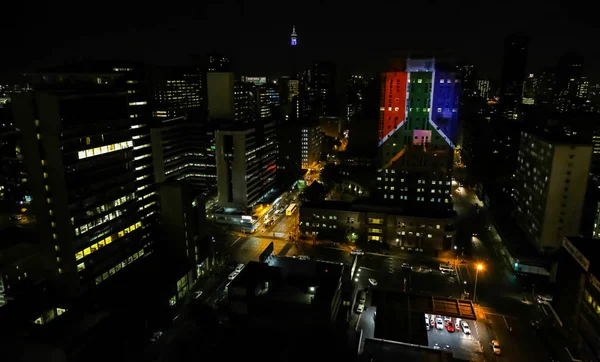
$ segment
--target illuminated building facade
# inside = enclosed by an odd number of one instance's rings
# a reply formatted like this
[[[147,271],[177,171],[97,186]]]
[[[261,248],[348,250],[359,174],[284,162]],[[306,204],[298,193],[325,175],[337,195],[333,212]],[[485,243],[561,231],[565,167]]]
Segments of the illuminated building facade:
[[[458,134],[458,112],[460,89],[460,82],[453,67],[438,62],[434,59],[407,59],[404,69],[382,74],[379,126],[379,144],[381,167],[378,177],[377,191],[383,200],[418,208],[428,208],[435,207],[450,211],[452,207],[450,194],[453,154]]]
[[[151,253],[147,215],[157,207],[154,193],[140,192],[140,186],[136,181],[139,174],[136,152],[136,133],[132,124],[140,120],[131,120],[136,108],[129,106],[132,101],[126,92],[110,91],[104,92],[45,92],[22,94],[15,98],[15,122],[23,132],[24,151],[34,209],[37,217],[41,243],[54,262],[54,276],[61,291],[67,295],[76,295],[88,288],[102,283],[126,267]]]
[[[301,161],[302,169],[309,169],[315,166],[320,161],[321,157],[323,138],[323,132],[320,126],[315,124],[316,125],[307,125],[301,127]]]
[[[172,118],[164,119],[154,125],[151,131],[154,176],[157,183],[173,181],[188,181],[191,185],[191,192],[197,194],[212,194],[216,189],[216,169],[215,160],[214,131],[211,125],[205,122],[200,122],[186,116]]]
[[[592,155],[592,145],[585,143],[578,143],[576,139],[548,134],[536,134],[521,131],[521,137],[515,173],[515,186],[513,190],[514,214],[517,224],[523,231],[531,244],[541,253],[560,250],[564,236],[579,235]]]
[[[230,126],[225,126],[217,130],[215,134],[217,180],[218,192],[218,205],[225,208],[233,208],[244,211],[253,206],[266,194],[274,188],[275,184],[277,151],[276,132],[276,122],[262,124],[248,125],[241,124]]]
[[[188,115],[203,109],[202,74],[199,68],[190,68],[176,68],[162,69],[154,74],[152,87],[153,93],[153,101],[152,110],[154,118],[170,118]]]

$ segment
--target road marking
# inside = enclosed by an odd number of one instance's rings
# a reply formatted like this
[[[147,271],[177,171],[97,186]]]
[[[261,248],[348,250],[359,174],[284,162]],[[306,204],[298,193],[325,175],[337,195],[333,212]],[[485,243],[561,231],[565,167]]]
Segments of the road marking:
[[[236,244],[242,237],[238,237],[231,245],[232,246]]]
[[[507,316],[503,316],[504,321],[507,328],[508,329],[510,330],[510,327],[507,322],[506,317]]]

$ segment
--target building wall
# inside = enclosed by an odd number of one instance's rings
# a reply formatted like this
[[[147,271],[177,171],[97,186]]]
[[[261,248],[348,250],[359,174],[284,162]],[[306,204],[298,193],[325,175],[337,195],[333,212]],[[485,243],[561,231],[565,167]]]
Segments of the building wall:
[[[408,72],[392,72],[384,73],[382,77],[381,88],[380,114],[379,129],[379,141],[383,140],[389,133],[405,119],[406,109],[407,87]]]
[[[564,236],[579,235],[581,223],[581,217],[589,174],[592,152],[591,146],[575,146],[562,145],[555,147],[548,189],[545,212],[539,247],[539,249],[559,249]]]
[[[209,115],[210,119],[218,119],[233,120],[235,116],[234,85],[234,74],[230,72],[207,72],[207,85],[208,105]]]
[[[301,160],[303,169],[308,169],[312,167],[320,161],[322,148],[323,134],[321,127],[317,125],[318,126],[309,126],[301,128]]]
[[[522,131],[515,176],[515,188],[512,195],[516,206],[515,210],[517,223],[527,236],[529,240],[540,252],[553,251],[559,249],[564,236],[579,235],[582,213],[589,175],[592,153],[592,145],[573,145],[554,143]]]
[[[254,130],[251,129],[243,131],[233,131],[217,130],[215,137],[218,195],[218,202],[221,207],[246,208],[248,205],[248,186],[246,181],[246,177],[248,166],[248,160],[245,153],[249,150],[247,143],[247,136],[251,134]],[[226,150],[225,137],[232,137],[233,150],[231,154]]]
[[[452,245],[454,234],[451,227],[451,219],[441,219],[399,215],[393,213],[360,211],[352,211],[306,207],[300,207],[300,230],[303,235],[314,236],[325,230],[329,233],[333,230],[340,234],[337,237],[346,239],[337,241],[355,240],[361,238],[369,242],[383,243],[408,250],[435,252],[447,249]]]
[[[36,95],[26,94],[16,100],[15,119],[24,133],[25,158],[30,178],[33,203],[40,230],[40,241],[48,254],[55,260],[55,275],[65,294],[78,294],[80,287],[87,288],[104,281],[140,256],[145,254],[146,224],[138,213],[144,202],[142,197],[136,195],[133,143],[129,123],[127,98],[121,93],[96,94],[81,96],[58,96],[42,93]]]

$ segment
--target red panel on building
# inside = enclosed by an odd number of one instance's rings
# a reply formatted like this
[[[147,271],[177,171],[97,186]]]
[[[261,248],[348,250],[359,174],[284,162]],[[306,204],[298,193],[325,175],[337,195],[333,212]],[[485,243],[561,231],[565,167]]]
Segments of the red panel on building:
[[[405,117],[407,92],[407,72],[388,72],[384,74],[382,81],[380,109],[379,136],[380,141],[388,134],[393,131],[395,127],[403,121]]]

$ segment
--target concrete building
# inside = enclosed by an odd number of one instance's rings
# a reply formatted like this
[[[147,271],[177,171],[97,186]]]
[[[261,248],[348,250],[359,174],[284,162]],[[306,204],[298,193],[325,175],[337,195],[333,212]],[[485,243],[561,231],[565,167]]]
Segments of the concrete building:
[[[315,166],[320,160],[323,147],[323,133],[321,127],[315,124],[311,125],[301,126],[301,161],[302,169],[309,169]]]
[[[273,258],[272,265],[255,262],[250,262],[233,281],[228,288],[231,316],[240,319],[268,323],[276,328],[288,329],[292,325],[299,325],[326,326],[337,320],[343,298],[342,289],[344,266],[340,264],[290,258]]]
[[[186,115],[174,118],[162,119],[156,122],[151,131],[154,176],[157,183],[169,181],[189,181],[197,194],[211,194],[216,193],[216,174],[214,134],[211,124],[205,123],[190,119]]]
[[[592,144],[579,143],[573,138],[567,138],[544,133],[536,133],[522,132],[518,153],[513,194],[513,199],[515,206],[515,218],[519,227],[526,233],[529,242],[533,244],[540,253],[556,251],[561,247],[564,236],[579,236],[582,210],[588,182],[592,153]]]
[[[207,88],[208,110],[209,118],[212,119],[235,120],[235,105],[234,82],[234,74],[231,72],[207,72]]]
[[[568,347],[571,354],[581,360],[600,360],[600,269],[599,271],[600,261],[597,256],[598,245],[595,239],[571,237],[565,237],[562,242],[556,274],[556,290],[561,292],[554,294],[552,302],[543,307],[554,311],[555,323],[560,326],[559,330],[567,339],[569,343]]]
[[[265,195],[274,188],[275,183],[277,148],[275,122],[251,125],[244,124],[226,127],[217,130],[215,136],[218,196],[218,203],[220,207],[245,210],[253,206]]]
[[[142,217],[149,211],[144,209],[144,194],[136,193],[136,173],[134,155],[134,142],[127,93],[122,92],[92,93],[45,92],[24,94],[14,98],[15,122],[23,132],[23,145],[34,209],[38,220],[41,246],[53,258],[53,277],[66,295],[75,295],[110,278],[128,265],[142,258],[150,252],[151,241],[149,237],[148,222]]]
[[[377,179],[377,197],[382,201],[401,205],[407,209],[420,210],[437,209],[447,211],[452,210],[452,203],[450,195],[454,152],[459,134],[458,116],[459,98],[461,86],[458,76],[451,65],[434,59],[407,59],[401,70],[384,73],[382,77],[379,128],[379,149],[381,166]]]
[[[384,243],[402,250],[434,253],[451,248],[454,236],[453,215],[449,213],[429,212],[420,216],[397,207],[389,207],[373,204],[348,203],[335,201],[324,201],[319,203],[309,204],[303,204],[300,208],[300,228],[301,234],[311,237],[319,237],[336,241],[348,241],[352,242],[361,239],[369,242]]]

